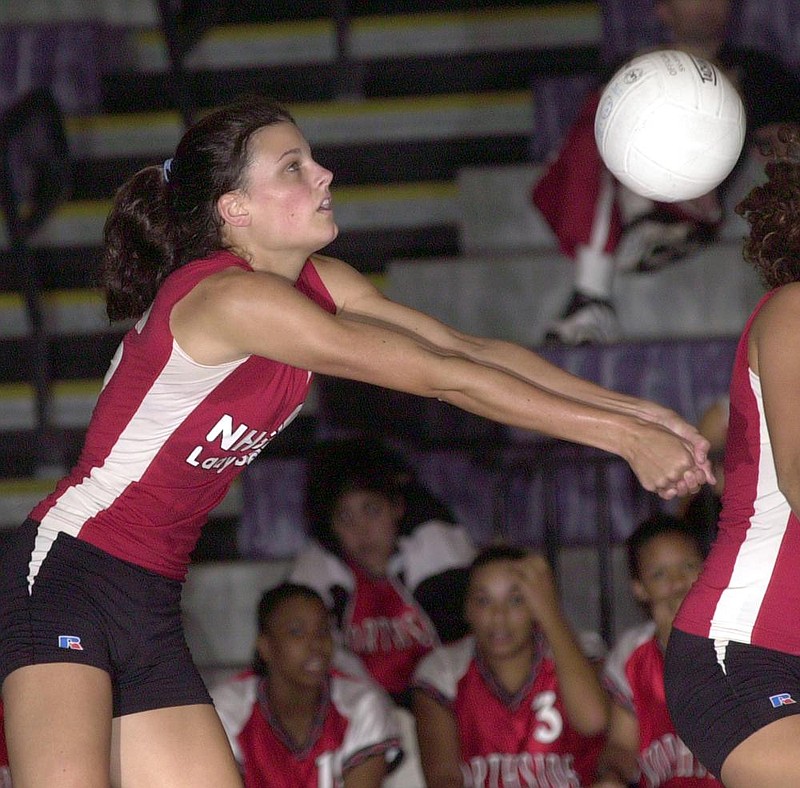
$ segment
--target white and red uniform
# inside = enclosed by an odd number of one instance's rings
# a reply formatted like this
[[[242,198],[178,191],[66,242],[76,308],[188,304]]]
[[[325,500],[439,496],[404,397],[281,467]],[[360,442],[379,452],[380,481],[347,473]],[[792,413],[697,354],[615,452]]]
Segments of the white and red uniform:
[[[32,584],[42,562],[59,531],[86,541],[112,555],[175,580],[184,580],[190,555],[209,512],[222,500],[235,476],[296,416],[306,398],[312,375],[307,371],[263,357],[251,356],[211,367],[191,360],[176,343],[168,326],[172,307],[206,277],[232,266],[252,270],[244,260],[228,252],[220,252],[177,269],[164,281],[151,307],[125,336],[112,361],[90,423],[83,452],[75,468],[29,516],[40,524],[28,582]],[[310,260],[302,270],[295,287],[330,313],[336,308]]]
[[[605,661],[605,678],[615,701],[634,715],[638,721],[640,778],[639,785],[643,788],[723,788],[721,784],[703,767],[677,735],[667,709],[664,685],[664,654],[656,635],[656,622],[648,621],[623,633]]]
[[[345,562],[314,542],[299,556],[291,573],[291,581],[311,586],[319,592],[336,617],[342,644],[358,656],[378,683],[392,694],[406,691],[418,661],[441,642],[436,628],[415,592],[423,582],[439,576],[446,577],[449,570],[467,566],[474,556],[474,548],[464,528],[432,520],[415,528],[410,535],[399,537],[397,551],[391,560],[386,577],[376,577],[357,567]]]
[[[432,695],[453,711],[459,731],[464,788],[532,788],[540,786],[556,786],[566,788],[591,785],[594,780],[602,737],[585,737],[571,728],[564,709],[554,662],[542,646],[527,685],[513,697],[508,696],[494,680],[475,652],[474,638],[469,637],[456,644],[439,648],[423,660],[415,674],[414,685]]]
[[[800,575],[797,570],[797,557],[800,553],[800,523],[778,486],[771,444],[766,422],[760,382],[748,365],[748,339],[752,322],[765,302],[773,295],[774,290],[764,296],[745,325],[735,358],[730,387],[730,412],[725,461],[725,485],[717,537],[700,575],[684,601],[673,625],[686,633],[718,640],[744,643],[800,656],[800,629],[795,622],[796,611],[800,610]]]
[[[332,669],[326,694],[320,706],[317,719],[308,742],[301,747],[295,745],[270,710],[265,689],[268,679],[246,672],[220,685],[211,694],[237,760],[243,771],[246,788],[338,788],[342,786],[345,773],[374,755],[381,754],[393,766],[401,755],[399,730],[390,699],[369,679],[350,676]]]

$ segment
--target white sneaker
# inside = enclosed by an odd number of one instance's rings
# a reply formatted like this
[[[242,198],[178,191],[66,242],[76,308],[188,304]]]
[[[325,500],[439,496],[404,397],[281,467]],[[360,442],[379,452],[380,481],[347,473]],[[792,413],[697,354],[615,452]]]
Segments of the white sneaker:
[[[619,341],[623,335],[614,308],[610,302],[600,299],[591,298],[576,292],[562,317],[549,327],[545,337],[547,342],[559,342],[570,345],[593,344],[604,344]]]
[[[701,246],[713,240],[716,234],[716,228],[712,225],[686,221],[664,220],[654,213],[637,219],[626,228],[614,252],[615,267],[618,272],[643,273],[656,271],[681,260]]]

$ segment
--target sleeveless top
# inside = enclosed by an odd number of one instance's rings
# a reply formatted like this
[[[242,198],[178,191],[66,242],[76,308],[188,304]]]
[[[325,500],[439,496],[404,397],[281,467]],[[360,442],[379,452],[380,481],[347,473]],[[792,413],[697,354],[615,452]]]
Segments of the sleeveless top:
[[[233,266],[252,271],[247,262],[225,250],[175,270],[162,284],[150,308],[125,335],[112,360],[90,422],[80,460],[50,495],[35,507],[29,516],[40,524],[29,579],[31,584],[50,546],[61,531],[88,542],[117,557],[175,580],[184,580],[189,559],[209,512],[222,501],[235,477],[295,418],[308,394],[312,373],[271,359],[253,355],[213,367],[195,362],[181,349],[168,327],[172,308],[204,278]],[[336,307],[312,263],[306,262],[294,287],[332,314]]]
[[[725,461],[725,485],[717,537],[700,576],[685,599],[673,625],[686,633],[717,639],[745,643],[793,654],[800,654],[800,629],[795,620],[795,613],[800,607],[800,576],[797,571],[796,557],[800,552],[800,523],[778,487],[770,437],[765,418],[760,380],[748,365],[748,339],[753,319],[776,291],[772,291],[763,297],[747,321],[736,352],[730,388],[730,412]]]

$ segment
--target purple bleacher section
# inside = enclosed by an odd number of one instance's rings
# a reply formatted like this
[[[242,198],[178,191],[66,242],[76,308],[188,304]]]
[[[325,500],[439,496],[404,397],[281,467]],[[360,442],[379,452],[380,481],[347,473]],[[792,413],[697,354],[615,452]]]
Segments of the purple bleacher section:
[[[732,43],[770,52],[792,68],[800,70],[800,4],[795,0],[773,0],[769,3],[760,0],[733,0],[730,37]],[[578,112],[588,91],[597,84],[598,74],[534,75],[531,82],[534,105],[533,131],[529,148],[532,162],[544,162],[557,150]],[[607,64],[614,64],[642,49],[655,46],[664,41],[664,32],[653,11],[654,0],[600,0],[603,27],[600,48],[601,61]]]
[[[772,53],[791,67],[800,68],[800,6],[796,0],[731,0],[732,11],[730,39],[732,43],[759,48]],[[612,62],[640,48],[657,44],[662,38],[662,32],[653,13],[653,0],[600,0],[603,18],[603,55],[608,61]]]
[[[663,504],[654,496],[644,492],[621,460],[601,452],[545,439],[532,433],[508,429],[441,403],[348,381],[325,379],[319,381],[318,437],[322,438],[373,430],[406,451],[421,480],[450,505],[477,544],[485,544],[499,537],[513,543],[547,549],[557,544],[570,546],[622,541],[637,522]],[[736,338],[713,339],[632,343],[604,346],[541,348],[542,355],[567,370],[617,390],[663,402],[694,423],[712,402],[727,392]],[[244,558],[271,558],[292,556],[303,544],[302,491],[304,468],[302,459],[269,458],[269,448],[243,475],[244,507],[239,532],[239,549]]]

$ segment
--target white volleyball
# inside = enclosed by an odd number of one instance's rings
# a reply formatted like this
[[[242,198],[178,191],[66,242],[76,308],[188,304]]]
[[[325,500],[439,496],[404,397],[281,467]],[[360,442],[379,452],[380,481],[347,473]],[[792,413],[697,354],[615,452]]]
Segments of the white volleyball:
[[[745,138],[746,118],[741,98],[730,80],[713,63],[678,50],[657,50],[633,58],[617,71],[603,91],[595,117],[595,138],[604,163],[618,180],[640,195],[660,202],[675,202],[695,198],[712,190],[726,178],[739,158]]]

